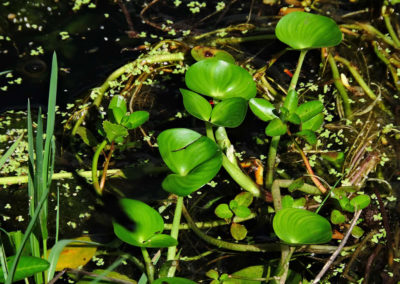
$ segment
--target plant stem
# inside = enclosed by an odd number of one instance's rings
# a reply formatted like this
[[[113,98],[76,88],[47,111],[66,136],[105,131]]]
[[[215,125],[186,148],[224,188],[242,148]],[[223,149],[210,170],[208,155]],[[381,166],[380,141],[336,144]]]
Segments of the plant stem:
[[[261,197],[261,191],[259,187],[250,177],[243,173],[239,167],[231,162],[223,152],[222,154],[222,165],[235,182],[239,185],[244,189],[249,192],[254,196],[257,197]],[[216,141],[214,135],[213,131],[212,126],[210,123],[206,122],[206,131],[207,137],[214,141],[215,142]]]
[[[92,162],[92,180],[95,191],[96,189],[97,194],[101,196],[102,194],[102,190],[100,187],[98,179],[97,172],[98,161],[100,154],[104,148],[107,144],[107,140],[106,139],[102,141],[102,142],[97,148],[94,154]]]
[[[143,256],[143,258],[145,262],[146,270],[148,278],[150,284],[154,281],[154,267],[152,263],[151,259],[146,248],[145,247],[141,247],[141,251]]]
[[[115,142],[113,140],[112,142],[109,151],[109,152],[106,159],[104,163],[104,166],[102,176],[100,183],[100,187],[101,191],[103,191],[107,174],[107,172],[111,158],[115,148],[114,146]]]
[[[280,136],[273,136],[270,143],[268,156],[267,163],[266,183],[266,188],[270,189],[273,182],[273,177],[274,173],[277,150],[279,144],[280,138]]]
[[[292,78],[289,86],[289,90],[295,90],[296,88],[297,83],[299,78],[301,68],[306,54],[308,50],[304,49],[305,50],[301,50],[300,53],[297,66]]]
[[[382,6],[382,15],[387,29],[391,38],[392,38],[394,45],[396,48],[400,48],[400,41],[395,31],[394,30],[390,20],[390,14],[388,13],[386,13],[387,7],[386,5]],[[385,2],[387,2],[386,0]]]
[[[397,75],[397,71],[391,63],[389,59],[387,58],[389,57],[387,53],[380,47],[377,41],[372,41],[372,44],[374,48],[374,50],[379,59],[386,65],[390,72],[392,76],[394,84],[397,90],[400,91],[400,85],[399,76]]]
[[[173,222],[172,227],[170,234],[170,236],[178,240],[179,228],[182,212],[183,200],[183,196],[178,196],[176,203],[176,205]],[[173,247],[168,247],[167,260],[171,261],[175,260],[176,254],[176,246],[171,246]],[[168,271],[168,277],[173,277],[175,273],[176,269],[176,265],[171,265],[171,266]]]
[[[330,52],[328,55],[328,61],[330,65],[335,86],[339,93],[342,99],[343,103],[344,111],[346,118],[350,120],[353,118],[353,114],[351,108],[349,97],[347,92],[341,80],[337,66],[335,61]]]

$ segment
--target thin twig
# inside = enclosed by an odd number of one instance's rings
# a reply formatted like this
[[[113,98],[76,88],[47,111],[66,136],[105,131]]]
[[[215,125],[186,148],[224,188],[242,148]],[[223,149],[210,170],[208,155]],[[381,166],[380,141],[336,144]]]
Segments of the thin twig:
[[[350,226],[350,227],[342,241],[336,250],[331,256],[320,272],[313,281],[312,284],[314,284],[319,283],[324,274],[326,273],[329,268],[341,251],[347,242],[350,235],[356,223],[359,218],[362,211],[363,210],[359,210],[355,212],[354,217]]]
[[[129,28],[129,31],[127,31],[128,37],[131,38],[138,38],[138,34],[135,30],[133,24],[133,23],[128,10],[122,0],[117,0],[117,2],[123,13]]]

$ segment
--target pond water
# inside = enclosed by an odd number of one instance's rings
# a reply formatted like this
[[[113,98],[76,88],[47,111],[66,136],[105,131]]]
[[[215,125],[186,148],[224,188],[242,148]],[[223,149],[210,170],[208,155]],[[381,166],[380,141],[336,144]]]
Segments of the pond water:
[[[288,126],[277,143],[266,131],[267,122],[263,121],[249,109],[240,127],[225,127],[234,149],[219,145],[240,173],[262,193],[240,209],[250,214],[237,211],[238,194],[246,192],[229,171],[222,169],[202,187],[183,199],[184,208],[178,237],[176,275],[200,283],[265,283],[271,280],[290,246],[281,243],[272,224],[276,211],[276,197],[267,183],[272,144],[276,142],[277,155],[272,167],[274,180],[281,180],[282,205],[316,211],[329,222],[334,236],[330,242],[313,246],[293,244],[291,255],[286,283],[311,283],[343,240],[356,214],[342,203],[359,195],[370,199],[341,253],[322,278],[331,283],[397,283],[400,279],[400,236],[398,203],[400,163],[400,97],[400,22],[398,1],[330,1],[271,1],[177,1],[57,1],[43,0],[39,1],[2,1],[0,12],[0,148],[2,155],[23,132],[24,137],[11,157],[0,170],[0,213],[1,239],[7,256],[15,254],[15,242],[26,229],[30,220],[28,186],[24,178],[28,175],[27,100],[31,103],[35,130],[39,106],[46,114],[53,50],[58,56],[58,83],[55,137],[55,173],[48,199],[48,249],[57,244],[57,240],[84,237],[101,244],[93,254],[86,248],[75,260],[89,258],[78,265],[64,250],[65,270],[53,281],[86,283],[108,269],[114,271],[103,283],[146,283],[143,250],[116,237],[114,221],[134,232],[142,220],[151,224],[150,211],[131,212],[119,203],[122,198],[139,200],[159,212],[165,224],[164,234],[169,235],[174,218],[177,196],[163,190],[165,177],[170,174],[171,164],[160,154],[157,136],[168,128],[188,128],[207,136],[204,122],[190,115],[187,105],[183,106],[180,88],[193,89],[184,74],[195,61],[190,50],[197,45],[211,48],[203,53],[227,51],[254,79],[258,98],[264,98],[276,108],[269,113],[282,118],[282,108],[298,62],[299,51],[290,50],[274,36],[275,27],[280,18],[291,10],[304,11],[327,16],[336,21],[344,36],[340,45],[326,49],[314,49],[307,52],[296,89],[300,103],[317,100],[323,104],[323,124],[316,132],[315,143],[302,139],[309,134],[294,135],[303,128],[291,118],[282,119]],[[111,97],[123,94],[128,112],[147,111],[150,118],[142,125],[129,130],[122,142],[110,142],[104,121],[113,122],[110,131],[126,131],[122,124],[117,126],[107,113]],[[150,248],[146,250],[153,259],[156,278],[171,270],[167,249]],[[108,175],[101,186],[105,191],[99,196],[92,183],[94,157],[104,138],[105,146],[99,157],[98,170],[106,169]],[[220,217],[215,208],[226,205],[228,217]],[[316,189],[318,194],[299,190],[305,183]],[[320,195],[318,181],[333,194]],[[205,99],[215,108],[221,101],[209,96]],[[204,88],[212,86],[218,74],[202,84]],[[178,152],[198,142],[194,140],[171,152]],[[190,223],[190,217],[199,222],[200,234]],[[348,95],[351,112],[345,107],[343,92]],[[336,221],[332,214],[340,214],[344,221]],[[40,239],[40,229],[38,225],[33,232]],[[37,275],[30,283],[43,283]],[[239,109],[229,115],[234,120]],[[29,244],[23,254],[31,254]]]

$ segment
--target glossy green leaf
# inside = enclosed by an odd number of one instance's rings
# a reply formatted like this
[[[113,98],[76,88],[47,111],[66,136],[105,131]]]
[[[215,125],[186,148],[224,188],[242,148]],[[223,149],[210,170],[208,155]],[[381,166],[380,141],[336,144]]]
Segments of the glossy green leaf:
[[[315,145],[317,142],[317,138],[314,132],[310,130],[302,130],[302,131],[295,133],[295,135],[300,137],[306,140],[306,142],[310,144],[311,145]]]
[[[30,256],[20,256],[19,260],[13,280],[15,282],[34,275],[35,274],[39,272],[45,271],[50,265],[49,262],[41,258]],[[10,268],[15,258],[15,256],[11,256],[7,258],[7,266]],[[4,270],[0,269],[0,283],[4,283],[5,281],[3,271]]]
[[[239,241],[245,239],[245,238],[247,235],[247,230],[245,226],[237,223],[232,223],[230,229],[231,234],[234,239]]]
[[[287,125],[280,120],[279,118],[275,118],[269,123],[265,130],[266,135],[271,136],[280,136],[285,134],[287,130]]]
[[[330,217],[331,223],[336,224],[341,224],[345,222],[346,221],[346,217],[338,210],[334,209],[335,210],[332,210]]]
[[[323,108],[323,104],[319,101],[315,100],[314,101],[310,101],[302,104],[297,108],[295,112],[300,118],[303,123],[317,115],[322,112]]]
[[[229,208],[228,204],[222,203],[224,204],[219,204],[216,208],[214,212],[218,217],[224,219],[228,219],[232,217],[233,215],[232,211]]]
[[[358,210],[361,210],[365,208],[370,204],[371,200],[369,196],[370,195],[361,194],[363,195],[359,195],[351,199],[350,202],[351,205]]]
[[[338,200],[340,205],[343,210],[353,213],[354,212],[354,208],[350,203],[350,201],[348,197],[344,196],[340,197],[342,198],[336,199]]]
[[[111,100],[108,109],[108,116],[111,122],[115,123],[120,124],[122,119],[125,115],[127,111],[127,106],[124,97],[119,95],[115,95]]]
[[[118,139],[119,138],[123,138],[127,136],[129,134],[127,130],[124,126],[117,124],[112,123],[106,120],[107,121],[103,121],[103,128],[106,135],[107,140],[111,143],[112,141],[116,141],[119,142]]]
[[[313,212],[307,210],[295,208],[284,208],[276,213],[273,220],[273,227],[276,234],[281,240],[289,244],[319,244],[329,242],[332,237],[332,233],[330,223],[323,217]]]
[[[272,120],[278,117],[272,112],[275,108],[273,104],[266,100],[262,98],[254,98],[250,99],[249,104],[250,108],[255,115],[260,119],[264,121],[268,121]]]
[[[292,12],[281,18],[276,27],[275,32],[278,39],[291,47],[291,48],[299,50],[335,46],[341,42],[342,38],[342,34],[337,24],[330,18],[324,16],[303,12]]]
[[[138,127],[145,123],[149,118],[149,113],[146,111],[136,111],[127,116],[127,115],[122,118],[121,124],[130,130]]]
[[[221,100],[229,98],[238,97],[248,100],[255,97],[257,91],[255,82],[254,82],[252,77],[247,70],[234,64],[232,64],[222,60],[212,59],[205,59],[193,64],[187,71],[185,77],[185,81],[188,87],[195,92]]]
[[[250,192],[244,191],[235,196],[234,200],[236,200],[239,206],[243,206],[248,207],[250,206],[253,200],[253,196]]]
[[[239,126],[245,118],[247,110],[247,101],[242,98],[228,98],[216,104],[212,112],[210,122],[216,125],[226,127],[231,127],[231,128]]]
[[[133,223],[127,228],[115,220],[113,221],[114,233],[119,239],[129,244],[140,247],[145,247],[156,248],[167,247],[177,245],[177,240],[167,235],[161,234],[164,228],[164,222],[162,216],[154,209],[141,201],[124,198],[120,200],[120,206],[127,216]]]
[[[233,56],[227,52],[223,50],[214,48],[213,47],[199,46],[195,46],[195,47],[191,49],[191,54],[193,58],[197,61],[200,61],[206,59],[213,58],[225,61],[229,63],[235,63],[235,60]]]
[[[240,206],[234,207],[236,208],[231,208],[233,212],[234,212],[236,216],[242,218],[246,218],[251,214],[251,210],[247,207],[243,206],[238,205]]]
[[[218,280],[219,276],[219,275],[218,271],[217,271],[213,269],[210,270],[206,272],[206,276],[212,279]]]
[[[261,284],[261,281],[257,280],[250,280],[253,279],[262,278],[264,274],[265,269],[263,265],[255,265],[257,266],[253,266],[247,267],[235,272],[231,275],[235,276],[224,281],[221,283],[226,284]]]
[[[162,277],[157,279],[152,283],[155,284],[195,284],[197,283],[193,281],[185,278],[177,277]]]
[[[239,205],[237,201],[235,200],[231,200],[229,203],[229,208],[232,210],[236,209]]]
[[[355,238],[361,238],[363,236],[364,232],[364,230],[360,227],[356,225],[355,225],[351,233],[351,235]]]
[[[298,96],[297,92],[293,89],[291,89],[288,93],[285,99],[283,106],[284,107],[288,110],[289,113],[293,113],[296,109],[298,104]]]
[[[164,161],[174,174],[171,174],[163,181],[162,186],[166,191],[174,193],[181,196],[185,196],[200,188],[211,180],[218,172],[222,164],[222,154],[217,144],[210,139],[201,135],[193,130],[181,128],[164,130],[157,138],[160,153]]]
[[[307,130],[316,131],[322,126],[324,119],[324,115],[323,113],[319,113],[310,119],[306,121],[301,124],[301,129],[303,130]]]
[[[187,111],[193,116],[201,120],[208,121],[209,121],[211,115],[212,109],[211,104],[204,98],[198,94],[189,90],[184,89],[180,89],[180,91],[183,97],[183,103],[186,110]]]
[[[299,116],[295,113],[290,113],[292,114],[288,115],[287,120],[288,121],[294,124],[298,124],[297,125],[301,124],[301,120]]]
[[[281,198],[281,204],[282,208],[292,208],[293,206],[294,201],[293,197],[289,196],[291,195],[286,195]]]

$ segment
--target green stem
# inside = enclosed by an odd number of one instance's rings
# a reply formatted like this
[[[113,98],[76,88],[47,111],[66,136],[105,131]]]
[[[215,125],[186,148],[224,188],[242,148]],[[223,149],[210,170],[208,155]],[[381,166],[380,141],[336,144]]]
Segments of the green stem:
[[[268,156],[267,163],[266,183],[266,188],[271,188],[271,186],[273,182],[273,177],[274,173],[277,150],[279,144],[280,138],[280,136],[273,136],[270,143]]]
[[[175,212],[172,227],[170,234],[171,237],[176,239],[177,241],[178,239],[179,231],[179,227],[181,219],[183,202],[183,198],[182,196],[178,196],[176,204]],[[175,260],[176,254],[176,246],[170,246],[172,247],[168,247],[167,260],[171,261]],[[168,271],[168,277],[173,277],[175,273],[177,266],[172,264]]]
[[[98,161],[100,154],[104,148],[107,144],[107,140],[106,139],[102,141],[102,142],[97,148],[94,154],[92,162],[92,180],[95,191],[96,189],[97,194],[101,196],[102,194],[102,190],[100,187],[98,180],[97,172]]]
[[[387,58],[389,57],[387,53],[380,47],[377,41],[372,41],[372,44],[374,48],[374,50],[379,59],[386,65],[392,75],[393,81],[397,90],[400,91],[400,84],[398,74],[397,76],[397,71],[391,63],[389,59]]]
[[[239,185],[244,189],[249,192],[254,196],[257,197],[261,197],[261,191],[257,184],[248,176],[242,172],[240,168],[236,165],[231,162],[223,152],[222,155],[222,165],[235,182]],[[206,131],[207,137],[214,141],[215,142],[216,141],[214,135],[212,128],[212,126],[210,123],[206,122]]]
[[[223,45],[230,44],[237,44],[247,42],[262,40],[275,39],[276,37],[275,35],[271,34],[265,34],[267,35],[262,35],[243,37],[238,37],[218,38],[213,41],[215,42],[213,43]]]
[[[390,20],[390,14],[386,13],[387,7],[388,6],[383,6],[382,9],[382,13],[386,27],[388,31],[390,36],[392,39],[395,46],[395,47],[400,48],[400,41],[395,31],[394,30]]]
[[[145,265],[148,278],[150,284],[154,281],[154,267],[152,263],[151,259],[146,248],[145,247],[141,247],[141,251],[143,256],[144,262],[145,260]]]
[[[343,102],[344,112],[347,119],[351,120],[353,116],[353,115],[348,94],[341,80],[338,68],[334,59],[332,55],[329,52],[328,57],[328,61],[330,65],[335,86],[339,93],[341,97]]]
[[[295,90],[299,77],[302,66],[305,56],[306,55],[308,50],[304,49],[305,50],[301,50],[300,53],[297,66],[290,83],[289,90]]]

